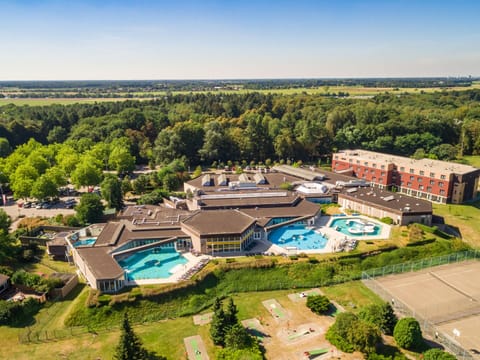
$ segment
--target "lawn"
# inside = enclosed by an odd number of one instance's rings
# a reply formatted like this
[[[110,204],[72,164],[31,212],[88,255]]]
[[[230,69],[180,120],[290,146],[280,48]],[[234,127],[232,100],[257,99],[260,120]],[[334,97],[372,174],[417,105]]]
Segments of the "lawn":
[[[480,168],[480,155],[470,155],[468,156],[463,156],[461,160],[463,160],[469,165],[473,166],[477,168]]]
[[[475,248],[480,248],[480,202],[474,202],[476,203],[459,205],[451,204],[444,205],[438,204],[433,204],[434,214],[444,217],[446,223],[459,230],[462,236],[462,238],[466,243]]]
[[[22,344],[18,343],[18,337],[25,329],[9,328],[2,326],[0,330],[0,358],[19,359],[49,358],[54,359],[111,359],[120,335],[118,328],[93,334],[89,333],[73,336],[64,340],[53,340],[49,342]],[[216,351],[209,337],[209,326],[194,326],[191,316],[134,326],[136,332],[142,340],[147,349],[164,355],[173,360],[185,359],[185,352],[183,342],[184,337],[200,334],[205,343],[208,351],[212,358]],[[233,298],[239,310],[238,316],[240,320],[259,316],[267,318],[269,314],[262,304],[263,300],[276,298],[281,302],[288,303],[287,295],[295,290],[282,290],[280,291],[272,291],[234,294]],[[378,298],[360,282],[353,282],[323,289],[329,297],[341,304],[345,304],[348,308],[351,304],[355,304],[355,308],[373,302],[379,302]],[[84,301],[87,289],[81,287],[76,290],[80,295],[49,307],[48,314],[43,311],[38,315],[39,326],[53,332],[55,329],[59,330],[63,328],[63,320],[69,310],[75,303]]]

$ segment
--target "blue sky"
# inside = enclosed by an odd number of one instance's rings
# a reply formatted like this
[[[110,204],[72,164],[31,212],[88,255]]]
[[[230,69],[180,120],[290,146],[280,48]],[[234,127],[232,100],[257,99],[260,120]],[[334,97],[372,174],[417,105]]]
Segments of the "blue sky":
[[[107,79],[193,79],[238,78],[446,76],[480,75],[480,1],[372,0],[368,1],[338,0],[286,0],[162,1],[54,1],[30,0],[0,1],[0,80]]]

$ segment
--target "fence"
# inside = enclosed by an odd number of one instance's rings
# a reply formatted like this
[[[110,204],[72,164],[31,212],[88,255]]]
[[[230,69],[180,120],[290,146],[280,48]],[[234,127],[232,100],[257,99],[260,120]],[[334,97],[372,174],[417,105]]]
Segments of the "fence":
[[[369,288],[380,296],[384,300],[391,303],[397,313],[407,317],[415,317],[418,321],[424,334],[430,337],[452,352],[458,359],[465,360],[469,360],[474,359],[472,355],[452,338],[442,332],[431,322],[419,314],[418,309],[413,309],[409,307],[399,299],[390,293],[375,280],[375,277],[421,270],[429,267],[454,263],[469,260],[480,259],[480,251],[474,250],[470,250],[418,261],[383,267],[362,272],[362,282]]]

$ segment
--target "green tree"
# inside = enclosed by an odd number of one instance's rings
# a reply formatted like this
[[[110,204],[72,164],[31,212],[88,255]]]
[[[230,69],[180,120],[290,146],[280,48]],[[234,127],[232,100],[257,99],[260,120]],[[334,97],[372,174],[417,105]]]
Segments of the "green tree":
[[[361,309],[358,314],[359,318],[369,323],[378,327],[380,331],[381,331],[387,335],[392,335],[395,326],[397,322],[397,318],[395,314],[393,309],[390,304],[386,302],[382,304],[373,304],[366,306]]]
[[[247,331],[243,326],[238,323],[234,324],[236,325],[231,326],[228,330],[225,335],[225,346],[230,348],[237,349],[243,349],[250,348],[254,342],[253,337],[249,335]]]
[[[238,310],[231,297],[230,297],[227,304],[227,308],[225,312],[225,319],[226,327],[232,327],[237,324],[238,324],[238,317],[237,319]]]
[[[456,358],[455,356],[440,349],[439,349],[433,348],[435,349],[430,349],[423,353],[423,356],[424,360],[455,360]]]
[[[107,202],[108,208],[114,208],[119,211],[123,206],[123,202],[122,183],[118,178],[118,177],[111,174],[107,174],[101,184],[101,192],[102,196]]]
[[[3,158],[7,157],[11,152],[12,150],[9,142],[8,139],[1,137],[0,140],[0,157]]]
[[[210,334],[213,342],[215,345],[219,345],[224,346],[225,342],[226,326],[226,317],[222,305],[220,298],[216,298],[214,304],[213,308],[214,312],[212,319],[210,330]]]
[[[99,196],[95,194],[91,193],[81,195],[80,202],[75,208],[77,215],[78,219],[83,223],[93,223],[100,220],[103,214],[104,207]]]
[[[58,195],[58,189],[56,185],[51,178],[45,175],[42,175],[35,181],[30,192],[30,196],[39,200],[43,200],[50,197],[54,197]]]
[[[102,174],[100,169],[96,166],[87,160],[85,160],[79,164],[71,174],[71,180],[74,185],[78,187],[85,186],[89,186],[96,185],[100,183]]]
[[[135,157],[131,155],[128,147],[124,145],[116,145],[112,150],[110,154],[109,161],[108,161],[111,168],[115,170],[119,174],[129,173],[135,169]]]
[[[420,326],[418,322],[415,318],[408,317],[399,320],[396,325],[394,329],[393,335],[397,345],[403,348],[408,349],[418,349],[423,343],[423,339],[421,330]]]
[[[149,360],[148,352],[144,349],[140,340],[131,327],[129,322],[127,313],[125,313],[124,318],[122,324],[122,331],[119,343],[116,348],[114,359],[119,360]]]
[[[329,300],[326,296],[320,295],[313,295],[307,297],[307,301],[306,305],[310,310],[316,314],[326,314],[329,310],[331,305]]]

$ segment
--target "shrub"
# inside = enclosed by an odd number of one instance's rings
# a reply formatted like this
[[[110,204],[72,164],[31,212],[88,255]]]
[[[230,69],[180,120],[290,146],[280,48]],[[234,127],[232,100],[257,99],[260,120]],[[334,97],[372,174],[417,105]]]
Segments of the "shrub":
[[[376,328],[362,321],[353,313],[345,312],[347,313],[341,313],[337,316],[336,321],[328,330],[326,334],[326,339],[335,346],[342,351],[350,353],[354,351],[359,351],[365,353],[371,353],[375,351],[375,346],[381,339],[379,332]]]
[[[292,261],[298,260],[299,257],[296,255],[291,255],[293,256],[289,256],[290,260],[294,260]]]
[[[384,223],[389,225],[393,224],[393,219],[390,217],[384,217],[379,220]]]
[[[398,321],[394,329],[393,335],[397,345],[403,348],[408,349],[416,349],[420,347],[423,343],[423,339],[422,334],[419,323],[415,318],[408,317],[402,319]]]
[[[306,305],[310,310],[316,314],[320,315],[321,314],[325,314],[329,311],[330,307],[330,303],[329,299],[325,296],[321,295],[316,295],[312,296],[308,296]]]
[[[455,356],[440,349],[430,349],[423,353],[423,356],[424,360],[455,360],[456,358]]]
[[[379,330],[387,335],[392,335],[397,322],[397,318],[390,304],[386,303],[381,304],[373,304],[362,308],[358,314],[359,318],[379,328]]]
[[[236,261],[236,259],[234,258],[226,258],[226,263],[235,263]]]

